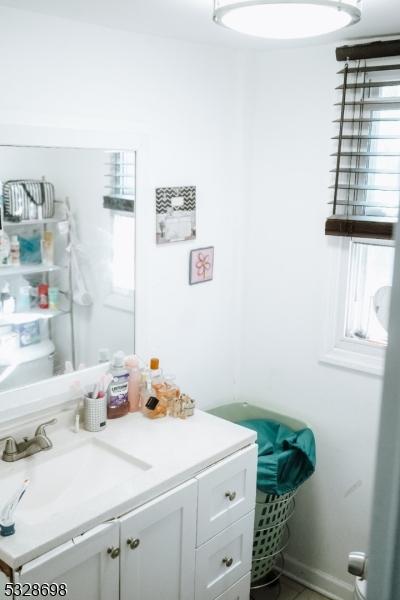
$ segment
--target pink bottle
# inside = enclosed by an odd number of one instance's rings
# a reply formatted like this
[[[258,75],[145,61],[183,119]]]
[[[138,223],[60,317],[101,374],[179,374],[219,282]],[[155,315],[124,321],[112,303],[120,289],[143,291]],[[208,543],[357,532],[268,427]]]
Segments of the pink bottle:
[[[140,410],[140,393],[141,375],[139,367],[139,362],[135,354],[130,356],[126,357],[125,364],[126,368],[129,370],[128,391],[129,412],[135,412]]]

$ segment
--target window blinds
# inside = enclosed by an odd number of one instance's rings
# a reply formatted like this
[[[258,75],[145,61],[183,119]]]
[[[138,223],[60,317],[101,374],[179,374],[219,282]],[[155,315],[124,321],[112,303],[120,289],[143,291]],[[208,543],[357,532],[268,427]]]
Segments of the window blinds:
[[[340,82],[337,88],[338,94],[337,108],[338,116],[336,120],[335,151],[332,155],[334,163],[332,171],[332,214],[326,221],[325,231],[327,235],[393,239],[394,227],[397,222],[400,197],[400,40],[337,48],[337,59],[347,62],[339,72]]]

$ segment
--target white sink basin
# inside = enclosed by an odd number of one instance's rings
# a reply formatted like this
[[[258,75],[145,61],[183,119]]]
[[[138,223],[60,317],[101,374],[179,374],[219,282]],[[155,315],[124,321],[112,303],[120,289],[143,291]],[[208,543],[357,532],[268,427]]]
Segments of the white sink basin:
[[[32,456],[13,463],[9,475],[2,479],[0,489],[0,511],[25,479],[30,479],[30,484],[17,510],[16,520],[31,524],[39,523],[54,515],[76,510],[84,502],[91,501],[96,502],[96,497],[122,483],[151,468],[150,465],[97,439],[90,439],[68,448],[63,451],[54,449],[40,452]]]

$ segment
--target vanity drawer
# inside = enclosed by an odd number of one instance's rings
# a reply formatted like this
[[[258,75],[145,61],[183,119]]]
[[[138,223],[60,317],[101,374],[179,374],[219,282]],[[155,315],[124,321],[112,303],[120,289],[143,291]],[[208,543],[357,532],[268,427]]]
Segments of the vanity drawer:
[[[254,510],[196,550],[196,569],[195,600],[213,600],[226,591],[235,583],[243,577],[251,570]]]
[[[251,583],[251,573],[249,573],[241,579],[235,584],[229,588],[226,592],[216,598],[216,600],[247,600],[249,599]]]
[[[255,508],[257,457],[257,446],[254,444],[237,453],[208,469],[197,477],[198,485],[197,545],[200,545],[208,540]]]

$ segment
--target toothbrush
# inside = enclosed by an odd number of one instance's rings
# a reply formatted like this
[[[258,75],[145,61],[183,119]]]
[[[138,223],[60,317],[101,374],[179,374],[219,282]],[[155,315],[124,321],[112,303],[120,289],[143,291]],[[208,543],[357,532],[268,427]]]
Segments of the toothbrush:
[[[100,385],[99,382],[95,384],[93,390],[91,394],[91,396],[93,399],[97,399],[98,397]]]
[[[113,377],[110,373],[106,373],[108,374],[103,375],[100,381],[99,397],[104,397],[104,396],[111,381]]]
[[[93,392],[91,393],[91,397],[95,399],[104,397],[105,393],[112,378],[111,374],[106,374],[101,376],[100,380],[94,385]]]
[[[26,479],[14,495],[10,500],[4,507],[1,513],[0,520],[0,535],[5,536],[13,535],[15,532],[15,525],[14,514],[17,508],[20,501],[25,493],[28,486],[30,482],[29,479]]]

